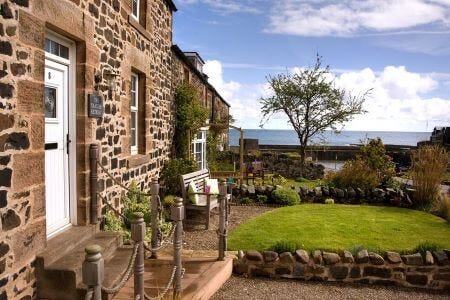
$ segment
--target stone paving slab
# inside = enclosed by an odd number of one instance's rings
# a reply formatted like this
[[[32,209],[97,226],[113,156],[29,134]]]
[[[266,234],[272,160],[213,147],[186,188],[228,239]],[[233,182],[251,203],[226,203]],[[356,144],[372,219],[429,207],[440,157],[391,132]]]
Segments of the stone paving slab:
[[[217,261],[217,251],[203,252],[205,251],[195,252],[195,257],[192,257],[194,251],[183,250],[183,265],[185,272],[182,282],[182,299],[209,299],[228,279],[231,275],[232,271],[232,260],[229,256],[223,261]],[[145,259],[144,287],[147,294],[152,297],[158,296],[165,287],[170,278],[172,267],[172,257],[163,255],[161,252],[159,258],[155,260],[149,259]],[[134,292],[133,287],[134,277],[131,278],[122,289],[113,299],[119,300],[134,299]],[[172,299],[172,290],[171,288],[164,299]],[[210,255],[209,257],[201,255]]]

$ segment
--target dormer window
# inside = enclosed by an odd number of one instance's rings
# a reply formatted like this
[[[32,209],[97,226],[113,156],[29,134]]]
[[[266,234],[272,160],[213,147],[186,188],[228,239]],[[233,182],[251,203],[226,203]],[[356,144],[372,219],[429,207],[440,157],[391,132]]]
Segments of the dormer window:
[[[140,0],[132,0],[132,16],[136,18],[136,20],[140,21],[139,20],[139,16],[140,4]]]

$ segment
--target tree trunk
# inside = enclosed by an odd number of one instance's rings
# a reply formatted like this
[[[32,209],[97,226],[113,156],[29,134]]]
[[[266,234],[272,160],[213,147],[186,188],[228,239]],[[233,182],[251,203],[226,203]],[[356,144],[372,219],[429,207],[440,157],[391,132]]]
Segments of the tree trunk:
[[[302,145],[300,145],[300,159],[303,166],[305,164],[306,154],[306,147]]]

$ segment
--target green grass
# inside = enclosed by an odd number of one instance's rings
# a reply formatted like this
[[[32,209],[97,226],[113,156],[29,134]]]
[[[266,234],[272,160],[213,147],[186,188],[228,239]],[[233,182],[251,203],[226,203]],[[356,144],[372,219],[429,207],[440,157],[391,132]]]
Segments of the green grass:
[[[324,182],[321,180],[311,180],[305,179],[302,181],[298,181],[294,179],[286,179],[286,183],[282,185],[288,188],[291,188],[292,186],[297,187],[304,187],[309,188],[311,189],[321,185],[323,185]]]
[[[280,208],[266,213],[256,218],[247,221],[229,233],[229,250],[269,250],[278,244],[290,244],[301,245],[302,249],[311,250],[319,249],[331,251],[348,250],[361,246],[372,251],[381,253],[384,251],[413,252],[414,248],[420,244],[432,244],[445,249],[450,248],[450,224],[444,220],[428,213],[407,209],[387,207],[344,205],[301,204],[296,206]]]
[[[447,172],[444,176],[444,180],[450,181],[450,172]]]

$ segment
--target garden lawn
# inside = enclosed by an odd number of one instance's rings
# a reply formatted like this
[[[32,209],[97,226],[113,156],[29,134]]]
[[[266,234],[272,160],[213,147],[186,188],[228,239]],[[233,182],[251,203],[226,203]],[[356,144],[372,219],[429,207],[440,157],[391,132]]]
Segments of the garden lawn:
[[[230,250],[270,250],[278,242],[294,244],[297,249],[314,250],[318,249],[331,251],[352,250],[363,247],[369,250],[381,253],[388,250],[404,253],[412,252],[417,245],[424,243],[437,244],[439,248],[450,249],[450,223],[436,216],[420,211],[388,207],[347,205],[303,204],[294,206],[279,208],[247,221],[229,233],[228,246]]]

